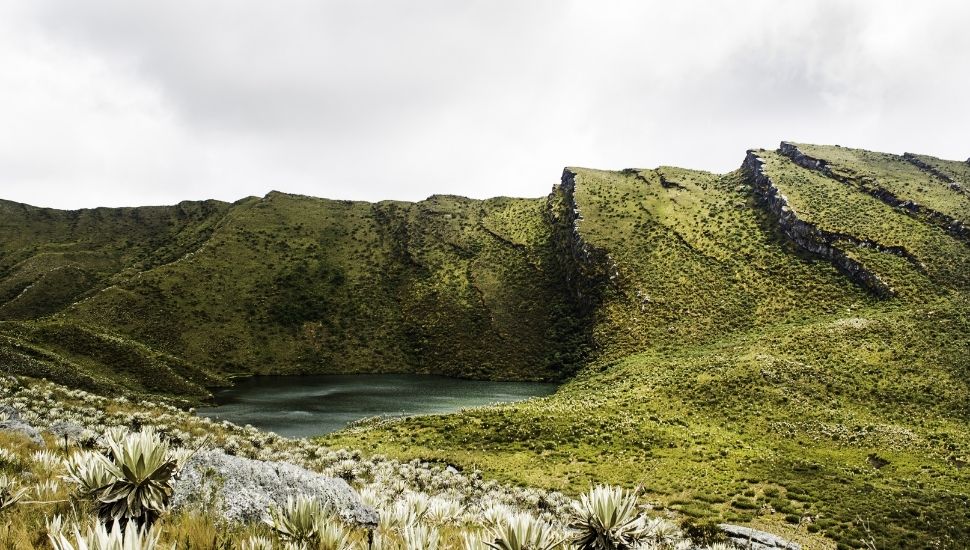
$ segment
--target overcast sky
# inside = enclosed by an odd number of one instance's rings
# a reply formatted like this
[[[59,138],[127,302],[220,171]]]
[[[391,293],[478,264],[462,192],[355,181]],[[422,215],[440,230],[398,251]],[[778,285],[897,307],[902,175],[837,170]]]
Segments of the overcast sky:
[[[0,198],[59,208],[156,204],[208,198],[233,200],[274,190],[340,199],[421,199],[433,194],[539,196],[547,194],[565,165],[614,168],[674,165],[724,172],[738,168],[748,147],[776,147],[780,139],[843,145],[901,153],[908,150],[963,160],[970,154],[970,2],[814,1],[458,1],[256,1],[8,0],[0,3]]]

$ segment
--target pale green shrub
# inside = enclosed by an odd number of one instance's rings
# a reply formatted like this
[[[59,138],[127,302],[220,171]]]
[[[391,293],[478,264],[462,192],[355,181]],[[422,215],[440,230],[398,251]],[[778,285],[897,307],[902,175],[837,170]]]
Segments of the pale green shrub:
[[[128,522],[125,528],[121,528],[119,522],[113,522],[110,529],[98,521],[92,521],[83,531],[75,524],[72,529],[66,529],[60,516],[56,516],[48,525],[48,537],[55,550],[153,550],[158,548],[159,533],[149,528],[141,528],[133,522]]]
[[[636,496],[620,488],[600,485],[592,488],[577,501],[573,502],[573,519],[570,525],[576,532],[573,541],[577,548],[583,550],[630,550],[644,535],[644,526],[638,512]]]
[[[497,550],[550,550],[561,547],[563,543],[562,538],[558,537],[550,526],[528,514],[522,513],[507,517],[492,529],[491,535],[495,540],[486,545]]]
[[[178,464],[169,454],[169,445],[152,429],[148,428],[139,432],[127,434],[123,437],[111,437],[106,441],[111,458],[100,457],[109,473],[114,479],[96,494],[102,516],[114,519],[132,519],[145,523],[152,523],[166,507],[173,490],[170,482]]]
[[[4,474],[0,474],[0,512],[13,506],[22,499],[28,493],[29,489],[21,487],[15,478],[11,478]]]

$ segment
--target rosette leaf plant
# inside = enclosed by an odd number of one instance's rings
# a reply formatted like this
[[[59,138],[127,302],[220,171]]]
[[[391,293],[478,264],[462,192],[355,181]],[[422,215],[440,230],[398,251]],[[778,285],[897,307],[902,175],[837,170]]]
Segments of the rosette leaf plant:
[[[29,489],[20,486],[16,479],[9,477],[4,474],[0,474],[0,512],[13,506],[22,499],[28,493]]]
[[[637,500],[635,495],[620,488],[600,485],[592,488],[577,501],[573,502],[573,518],[570,526],[577,533],[573,541],[577,548],[583,550],[631,550],[644,535],[644,525],[637,508]]]
[[[155,529],[142,528],[132,523],[127,524],[123,529],[119,523],[115,522],[109,527],[97,521],[91,522],[83,532],[76,524],[72,529],[65,528],[61,517],[57,516],[48,525],[48,537],[54,550],[154,550],[161,547],[159,543],[159,534]]]
[[[553,529],[544,522],[524,513],[508,516],[492,529],[493,542],[486,543],[488,547],[498,550],[551,550],[562,547],[564,540],[556,536]]]
[[[104,518],[133,520],[140,524],[152,524],[165,509],[173,491],[171,480],[179,462],[169,453],[169,444],[152,429],[145,429],[121,438],[109,440],[107,444],[110,457],[99,456],[113,480],[97,491],[96,498],[99,503],[99,511]]]

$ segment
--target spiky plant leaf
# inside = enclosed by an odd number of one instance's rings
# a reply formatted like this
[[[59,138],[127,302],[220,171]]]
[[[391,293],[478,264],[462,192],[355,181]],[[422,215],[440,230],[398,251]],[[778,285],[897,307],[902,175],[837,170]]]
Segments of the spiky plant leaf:
[[[486,545],[496,550],[551,550],[562,545],[563,539],[555,534],[552,527],[528,514],[521,513],[508,516],[491,529],[494,540]]]
[[[92,522],[83,531],[75,524],[71,530],[64,527],[62,519],[58,516],[48,523],[48,537],[55,550],[153,550],[158,548],[159,533],[153,529],[141,528],[131,521],[122,529],[119,522],[114,522],[110,528],[97,521]]]
[[[439,548],[440,538],[439,533],[435,528],[418,523],[414,523],[405,527],[402,533],[405,550],[436,550]]]
[[[289,496],[284,506],[272,508],[270,512],[270,518],[264,521],[283,538],[287,540],[299,543],[306,543],[318,540],[321,527],[325,525],[322,519],[331,517],[330,511],[314,498],[303,495],[295,497]]]
[[[18,502],[28,493],[29,489],[20,486],[16,479],[11,478],[4,474],[0,474],[0,511],[6,510],[14,505]]]
[[[87,451],[72,454],[65,461],[65,468],[67,473],[63,476],[65,480],[78,486],[78,491],[81,496],[91,496],[103,489],[116,479],[105,465],[104,461],[99,458],[100,454],[95,452]]]
[[[573,518],[570,525],[577,533],[574,539],[575,546],[582,550],[629,550],[643,537],[644,527],[637,509],[637,503],[635,495],[620,488],[600,485],[593,488],[578,501],[573,502]]]
[[[240,550],[274,550],[274,544],[272,539],[263,536],[253,535],[241,542],[240,546]]]
[[[111,440],[107,442],[112,459],[100,455],[101,461],[114,480],[98,491],[96,498],[101,504],[101,511],[104,516],[114,519],[134,519],[138,521],[151,523],[165,509],[173,491],[171,480],[178,463],[169,456],[169,445],[154,430],[145,429],[140,432],[129,434],[120,440]]]
[[[326,517],[318,516],[317,537],[317,550],[348,550],[353,547],[350,542],[351,533],[332,514]]]

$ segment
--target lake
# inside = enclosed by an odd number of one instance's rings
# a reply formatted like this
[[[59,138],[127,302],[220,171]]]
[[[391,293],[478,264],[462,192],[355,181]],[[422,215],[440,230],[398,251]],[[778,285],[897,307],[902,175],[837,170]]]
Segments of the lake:
[[[551,383],[478,381],[426,375],[387,374],[356,374],[350,375],[278,376],[256,376],[238,380],[234,387],[217,392],[215,396],[217,406],[197,409],[198,415],[243,425],[247,424],[288,437],[310,437],[340,430],[353,421],[378,415],[403,415],[449,413],[460,409],[502,402],[513,402],[553,393],[558,385]]]

